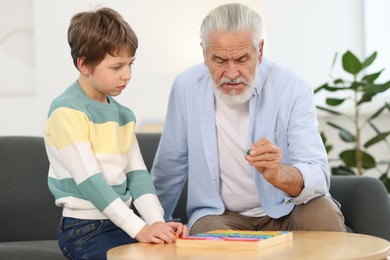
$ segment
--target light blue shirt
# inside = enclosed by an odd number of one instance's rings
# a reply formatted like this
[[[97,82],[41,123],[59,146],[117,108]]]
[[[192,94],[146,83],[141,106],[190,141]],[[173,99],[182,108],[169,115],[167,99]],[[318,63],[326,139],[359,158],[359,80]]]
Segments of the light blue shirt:
[[[170,95],[168,109],[164,128],[151,173],[160,200],[165,211],[165,219],[170,221],[186,179],[188,177],[188,189],[187,212],[190,227],[198,219],[206,215],[221,215],[225,210],[220,193],[220,176],[218,156],[213,83],[207,68],[203,63],[187,69],[175,79]],[[304,179],[304,188],[298,196],[292,197],[267,182],[257,170],[252,167],[253,177],[263,209],[271,218],[278,218],[289,214],[295,205],[305,203],[318,196],[328,194],[330,182],[330,177],[327,161],[327,155],[318,131],[318,126],[312,88],[305,82],[290,70],[264,60],[258,67],[255,82],[255,93],[249,102],[250,132],[248,140],[248,149],[255,141],[265,137],[270,138],[282,151],[282,163],[293,166],[299,169]],[[245,198],[239,197],[237,199],[245,203]]]

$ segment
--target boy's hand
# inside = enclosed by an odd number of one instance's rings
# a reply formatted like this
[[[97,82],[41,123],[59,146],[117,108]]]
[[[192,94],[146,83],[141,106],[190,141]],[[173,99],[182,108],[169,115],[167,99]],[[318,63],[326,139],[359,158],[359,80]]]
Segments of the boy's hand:
[[[175,234],[177,234],[178,237],[175,238],[181,237],[179,238],[183,237],[184,238],[188,236],[188,227],[182,224],[183,223],[175,222],[168,222],[167,225],[168,225],[174,230]]]
[[[156,222],[151,225],[145,225],[137,235],[135,239],[141,242],[148,242],[160,244],[165,243],[174,243],[176,238],[175,235],[175,231],[169,224],[162,222]]]

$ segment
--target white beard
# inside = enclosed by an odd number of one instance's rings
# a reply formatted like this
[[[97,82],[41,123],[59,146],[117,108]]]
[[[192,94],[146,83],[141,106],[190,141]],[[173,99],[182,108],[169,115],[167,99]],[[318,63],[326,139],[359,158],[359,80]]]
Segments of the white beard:
[[[248,83],[240,78],[239,77],[234,80],[229,80],[225,77],[224,77],[220,80],[218,86],[213,79],[214,92],[216,97],[224,102],[229,105],[239,105],[244,103],[248,101],[252,96],[254,92],[254,80],[252,79],[250,83]],[[224,93],[220,86],[224,83],[230,83],[228,82],[235,83],[241,83],[245,85],[245,87],[241,94],[236,93],[236,90],[232,89],[228,94]]]

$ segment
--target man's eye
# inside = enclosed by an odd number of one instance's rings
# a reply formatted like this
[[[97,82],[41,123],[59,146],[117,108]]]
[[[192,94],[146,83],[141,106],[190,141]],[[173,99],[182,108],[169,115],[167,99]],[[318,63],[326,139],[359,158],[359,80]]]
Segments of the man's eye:
[[[239,63],[243,63],[249,60],[248,59],[247,57],[243,57],[238,60]]]
[[[217,58],[216,60],[215,58],[215,62],[218,64],[222,64],[225,63],[225,60],[223,59]]]

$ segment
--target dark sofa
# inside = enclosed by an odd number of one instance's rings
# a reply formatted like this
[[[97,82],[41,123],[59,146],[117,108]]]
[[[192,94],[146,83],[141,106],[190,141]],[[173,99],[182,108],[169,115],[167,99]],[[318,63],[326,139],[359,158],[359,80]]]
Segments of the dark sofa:
[[[56,229],[61,213],[61,209],[55,206],[53,197],[48,190],[47,183],[48,162],[42,137],[14,136],[5,136],[0,138],[0,258],[9,260],[20,259],[40,260],[45,259],[64,259],[58,247],[56,239]],[[388,195],[383,185],[379,180],[369,177],[349,177],[331,176],[331,193],[342,205],[342,210],[349,228],[351,232],[373,235],[386,239],[390,241],[390,205]],[[159,140],[161,134],[137,134],[141,149],[146,165],[150,169]],[[186,222],[187,218],[185,213],[186,193],[184,189],[175,211],[174,216]]]

